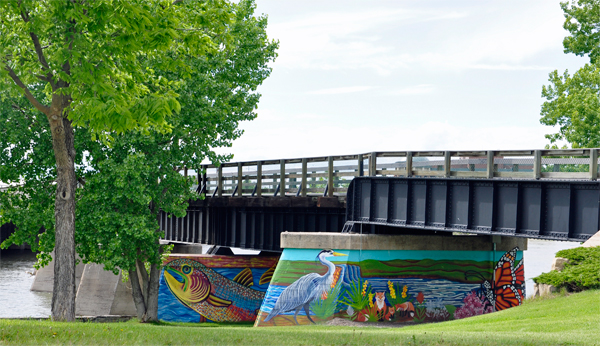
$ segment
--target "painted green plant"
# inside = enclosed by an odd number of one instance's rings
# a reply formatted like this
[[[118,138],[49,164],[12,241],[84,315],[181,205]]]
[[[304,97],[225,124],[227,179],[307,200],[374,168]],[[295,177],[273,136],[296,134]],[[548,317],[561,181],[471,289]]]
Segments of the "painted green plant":
[[[326,293],[325,300],[322,296],[316,299],[310,304],[310,308],[315,315],[316,316],[321,319],[326,319],[334,314],[337,308],[338,304],[338,300],[339,294],[341,290],[342,284],[342,280],[339,280],[337,284]]]
[[[398,282],[394,283],[388,280],[388,292],[386,292],[386,297],[388,301],[392,306],[396,306],[398,304],[402,304],[412,299],[412,296],[408,292],[408,288],[406,285],[402,286]]]
[[[365,308],[369,302],[369,295],[371,295],[372,289],[367,279],[363,282],[360,278],[357,280],[352,282],[346,286],[345,294],[339,301],[344,304],[351,307],[355,311],[351,318],[352,320],[356,319],[358,312]]]
[[[427,316],[426,315],[426,307],[424,303],[424,294],[420,291],[416,299],[417,302],[414,304],[415,310],[414,322],[419,323],[425,322],[424,321]]]

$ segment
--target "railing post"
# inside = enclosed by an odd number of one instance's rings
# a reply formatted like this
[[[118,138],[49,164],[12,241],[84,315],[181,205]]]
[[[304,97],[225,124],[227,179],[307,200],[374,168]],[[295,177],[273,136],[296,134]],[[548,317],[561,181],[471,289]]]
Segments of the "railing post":
[[[534,153],[534,157],[533,174],[533,178],[537,180],[538,179],[540,179],[541,175],[541,151],[539,150],[535,150]]]
[[[202,182],[205,187],[206,187],[206,193],[208,193],[208,180],[207,173],[208,165],[204,165],[206,166],[201,166],[202,170]],[[200,177],[200,175],[197,176]]]
[[[364,155],[360,154],[358,156],[358,176],[362,177],[363,175],[364,177],[364,161],[363,156]]]
[[[451,176],[451,155],[450,151],[445,151],[444,154],[444,175],[446,178]]]
[[[217,186],[217,190],[218,188],[217,195],[218,197],[222,197],[223,187],[223,168],[221,164],[220,164],[217,170],[217,181],[218,179]]]
[[[328,160],[328,182],[327,180],[328,188],[328,197],[333,197],[334,187],[333,185],[334,171],[333,157],[329,155]]]
[[[494,151],[487,151],[487,177],[488,179],[492,179],[494,176]]]
[[[412,165],[413,163],[413,153],[410,151],[409,150],[406,154],[406,161],[407,177],[412,177],[413,173]]]
[[[204,179],[202,179],[204,176],[204,174],[200,174],[201,171],[202,173],[202,166],[200,166],[200,171],[198,172],[196,172],[196,180],[198,183],[198,190],[199,192],[201,188],[202,190],[202,184]]]
[[[377,162],[376,152],[372,152],[370,155],[369,160],[369,176],[376,176],[376,160]]]
[[[302,168],[301,189],[301,195],[302,197],[306,197],[307,177],[307,158],[303,158],[302,161]]]
[[[590,175],[590,179],[594,181],[597,180],[598,170],[598,149],[594,148],[590,149],[590,162],[589,167]]]
[[[262,193],[262,161],[257,161],[257,182],[256,184],[257,188],[257,192],[256,192],[258,197],[261,197]]]
[[[286,160],[282,159],[280,161],[280,196],[285,197],[286,190],[285,187],[285,161]]]
[[[241,162],[238,162],[238,181],[237,183],[238,189],[237,193],[238,197],[242,197],[243,193],[243,188],[242,169],[243,167]]]

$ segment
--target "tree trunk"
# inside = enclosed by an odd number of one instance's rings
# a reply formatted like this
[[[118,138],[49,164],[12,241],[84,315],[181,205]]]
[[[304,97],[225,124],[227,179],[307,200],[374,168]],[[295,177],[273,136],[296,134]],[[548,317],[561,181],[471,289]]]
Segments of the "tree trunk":
[[[139,259],[136,260],[137,267],[141,277],[142,282],[140,286],[141,286],[144,299],[145,306],[147,307],[148,305],[148,288],[149,280],[147,271],[146,271],[144,263]]]
[[[52,115],[48,116],[53,140],[53,148],[55,156],[57,172],[55,206],[55,236],[54,281],[52,303],[52,318],[56,321],[75,321],[75,298],[76,294],[75,279],[75,197],[76,179],[74,167],[75,154],[74,143],[74,132],[70,121],[62,116],[64,107],[52,107]]]
[[[129,270],[129,279],[132,285],[132,294],[134,302],[136,309],[137,318],[141,321],[145,321],[146,315],[146,306],[144,302],[144,298],[140,284],[137,270]]]
[[[147,321],[158,321],[158,305],[159,285],[160,269],[160,265],[156,264],[151,264],[150,277],[148,289]]]

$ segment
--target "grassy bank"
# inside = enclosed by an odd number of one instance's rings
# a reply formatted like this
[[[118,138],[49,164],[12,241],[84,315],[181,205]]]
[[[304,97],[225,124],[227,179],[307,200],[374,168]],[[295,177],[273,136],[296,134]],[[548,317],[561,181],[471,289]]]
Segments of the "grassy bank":
[[[600,345],[600,291],[596,290],[565,296],[528,302],[522,306],[500,312],[462,320],[397,328],[313,326],[260,328],[254,328],[250,325],[182,324],[140,324],[136,322],[118,323],[55,323],[47,321],[0,320],[0,345],[25,344],[61,344],[94,345],[104,344],[127,345],[131,344],[152,345],[171,345],[188,344],[211,345],[440,345]]]

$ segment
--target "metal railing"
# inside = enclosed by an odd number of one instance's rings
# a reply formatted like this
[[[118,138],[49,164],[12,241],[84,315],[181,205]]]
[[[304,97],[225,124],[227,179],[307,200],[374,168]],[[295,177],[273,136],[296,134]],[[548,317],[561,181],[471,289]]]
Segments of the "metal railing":
[[[209,196],[259,196],[345,196],[350,182],[356,176],[400,176],[476,178],[581,180],[598,180],[598,148],[587,149],[506,150],[486,151],[408,151],[376,152],[352,155],[346,155],[224,163],[219,166],[210,164],[202,166],[202,174],[191,173],[198,178],[198,191]],[[188,175],[188,169],[182,169],[182,174]]]

